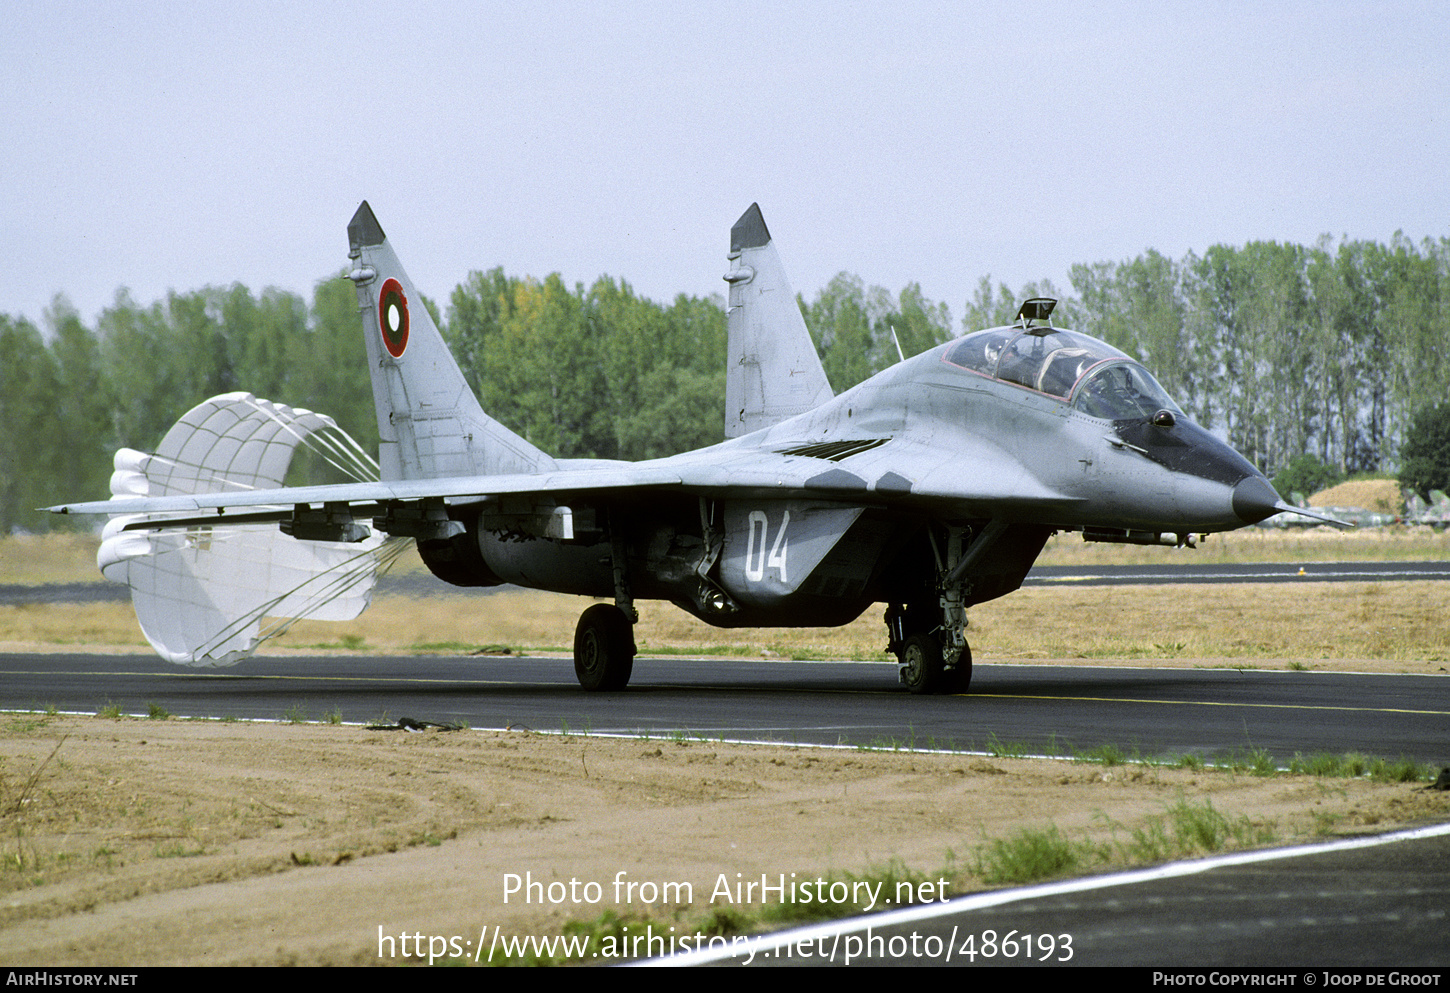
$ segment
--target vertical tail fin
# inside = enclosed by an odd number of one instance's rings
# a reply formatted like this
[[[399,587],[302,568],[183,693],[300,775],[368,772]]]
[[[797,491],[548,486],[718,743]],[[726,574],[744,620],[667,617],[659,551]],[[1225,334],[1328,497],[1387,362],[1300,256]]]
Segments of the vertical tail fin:
[[[352,266],[349,276],[355,283],[363,324],[381,440],[379,458],[382,480],[414,479],[529,472],[555,467],[552,458],[484,413],[431,317],[398,260],[368,203],[363,201],[348,226]]]
[[[752,432],[813,409],[834,396],[758,205],[752,204],[731,229],[730,272],[724,277],[729,285],[726,435],[732,438]]]

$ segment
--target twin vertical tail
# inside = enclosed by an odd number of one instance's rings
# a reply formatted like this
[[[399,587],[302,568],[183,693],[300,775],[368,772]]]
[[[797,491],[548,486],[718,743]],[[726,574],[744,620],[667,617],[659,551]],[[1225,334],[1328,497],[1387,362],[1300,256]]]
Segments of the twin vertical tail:
[[[380,436],[379,460],[382,480],[423,479],[536,472],[556,467],[552,458],[484,413],[416,290],[405,273],[368,203],[363,201],[348,226],[351,266],[348,275],[355,285],[363,324]]]
[[[731,229],[730,270],[724,278],[729,283],[728,338],[725,435],[731,438],[754,432],[815,408],[834,396],[758,205],[752,204]]]

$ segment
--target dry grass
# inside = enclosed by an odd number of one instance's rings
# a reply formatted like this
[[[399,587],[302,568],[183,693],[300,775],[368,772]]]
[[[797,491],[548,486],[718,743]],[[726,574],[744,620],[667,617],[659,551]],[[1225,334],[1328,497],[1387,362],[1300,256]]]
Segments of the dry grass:
[[[1450,654],[1450,583],[1408,582],[1190,586],[1030,588],[970,610],[970,638],[977,661],[1091,660],[1234,664],[1274,667],[1327,667],[1331,660],[1392,662],[1395,671],[1440,672]],[[488,594],[382,598],[359,619],[347,623],[301,622],[262,651],[467,653],[498,645],[525,654],[568,653],[577,617],[588,600],[529,590]],[[637,639],[642,652],[765,658],[886,660],[880,609],[873,608],[852,624],[836,628],[716,630],[665,603],[642,603]],[[0,645],[10,649],[45,648],[147,650],[128,606],[116,605],[44,605],[0,608]]]
[[[1220,658],[1239,659],[1381,659],[1438,663],[1450,658],[1450,583],[1407,582],[1374,584],[1236,585],[1135,587],[1030,588],[970,610],[971,640],[978,660],[1051,658],[1128,659]],[[335,624],[299,624],[278,646],[328,645],[342,647],[349,636],[375,648],[407,649],[429,644],[469,646],[502,645],[526,651],[568,651],[577,616],[587,600],[522,590],[475,597],[383,600],[340,635]],[[641,651],[759,657],[885,659],[881,610],[873,607],[852,624],[833,629],[715,629],[666,604],[646,603],[636,633]]]
[[[1251,528],[1211,535],[1194,549],[1088,543],[1079,534],[1059,534],[1049,541],[1037,564],[1080,566],[1122,564],[1162,566],[1176,564],[1191,565],[1217,563],[1371,561],[1441,561],[1450,559],[1450,530],[1438,532],[1426,526],[1343,530],[1327,526],[1285,530]]]
[[[1306,502],[1315,506],[1358,506],[1383,513],[1398,514],[1404,509],[1404,502],[1398,482],[1392,479],[1373,480],[1351,480],[1311,495]]]
[[[0,584],[28,585],[50,583],[97,581],[101,579],[96,563],[96,553],[100,543],[97,536],[79,534],[56,533],[48,535],[0,536]]]
[[[0,807],[0,956],[5,965],[379,965],[379,934],[454,934],[485,922],[509,935],[556,934],[571,920],[596,920],[602,912],[654,916],[656,933],[716,911],[754,913],[755,908],[713,899],[714,881],[770,875],[944,878],[950,893],[980,890],[986,879],[1029,878],[1050,870],[1105,870],[1208,850],[1361,835],[1447,818],[1450,795],[1361,776],[1246,775],[1202,769],[934,754],[907,749],[841,750],[735,745],[685,736],[653,740],[542,736],[520,730],[388,735],[347,726],[50,717],[26,714],[0,718],[0,781],[30,803]],[[529,871],[534,879],[602,883],[602,904],[505,900],[504,874]],[[610,882],[622,871],[630,880],[687,881],[694,896],[662,903],[615,897]],[[1073,860],[1023,857],[1022,841],[1046,835],[1072,847]]]
[[[1407,582],[1068,588],[1030,588],[972,610],[972,642],[978,657],[1020,660],[1036,658],[1294,660],[1378,660],[1413,663],[1403,671],[1435,672],[1450,656],[1450,583]]]
[[[1178,659],[1283,660],[1379,659],[1412,664],[1408,671],[1436,671],[1450,653],[1450,584],[1432,582],[1030,588],[970,610],[974,654],[979,661],[1079,658],[1098,660]],[[360,619],[345,623],[301,622],[264,650],[407,652],[467,652],[497,645],[524,652],[570,652],[575,621],[586,603],[582,598],[528,591],[464,592],[438,584],[439,597],[380,597]],[[1089,544],[1070,534],[1054,538],[1041,559],[1046,564],[1289,561],[1450,558],[1450,533],[1408,528],[1350,533],[1318,528],[1307,532],[1244,531],[1213,537],[1197,550]],[[637,638],[642,652],[754,657],[885,659],[881,610],[875,607],[850,625],[835,629],[715,629],[666,604],[642,603]],[[148,650],[128,605],[122,604],[42,604],[0,607],[0,642],[15,648],[30,646]],[[0,584],[94,578],[94,542],[74,536],[0,539]],[[402,567],[422,569],[414,554]]]

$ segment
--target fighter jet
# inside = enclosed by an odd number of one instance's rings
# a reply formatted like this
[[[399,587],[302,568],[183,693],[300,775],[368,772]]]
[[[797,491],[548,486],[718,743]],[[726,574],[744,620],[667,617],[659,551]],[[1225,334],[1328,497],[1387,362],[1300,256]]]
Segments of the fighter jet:
[[[51,507],[61,513],[113,514],[102,561],[178,633],[150,638],[166,656],[187,664],[227,664],[249,653],[257,616],[306,614],[370,579],[358,565],[385,535],[415,539],[422,559],[438,578],[461,587],[516,585],[606,599],[583,610],[574,637],[574,671],[586,690],[621,690],[633,671],[638,600],[664,600],[718,627],[833,626],[850,622],[874,604],[884,604],[887,645],[912,693],[963,692],[972,678],[967,609],[1016,590],[1053,532],[1079,532],[1088,541],[1192,546],[1195,536],[1244,527],[1291,508],[1251,463],[1190,419],[1138,361],[1101,341],[1051,324],[1054,300],[1027,299],[1012,325],[981,330],[911,357],[837,396],[828,383],[759,207],[752,204],[729,232],[726,441],[707,448],[642,463],[554,458],[485,414],[366,201],[348,224],[350,271],[361,312],[381,440],[378,481],[290,488],[280,485],[292,444],[332,422],[240,394],[214,399],[183,420],[156,455],[119,452],[112,501]],[[217,536],[227,527],[252,531],[269,550],[206,564],[203,556],[229,554]]]
[[[1439,530],[1450,524],[1450,498],[1442,490],[1430,490],[1430,501],[1428,502],[1408,488],[1404,493],[1406,508],[1404,522],[1413,525],[1428,525]]]

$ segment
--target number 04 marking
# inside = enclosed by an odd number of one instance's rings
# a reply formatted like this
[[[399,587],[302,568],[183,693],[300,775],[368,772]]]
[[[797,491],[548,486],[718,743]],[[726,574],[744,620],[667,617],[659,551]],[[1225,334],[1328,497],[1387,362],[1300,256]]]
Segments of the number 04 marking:
[[[768,515],[763,511],[752,511],[749,516],[749,523],[745,572],[748,582],[759,582],[763,580],[767,568],[777,568],[781,583],[788,583],[787,568],[788,541],[786,534],[791,514],[787,510],[783,512],[782,525],[767,555],[766,545],[768,538]],[[757,541],[757,525],[759,529],[759,538]]]

